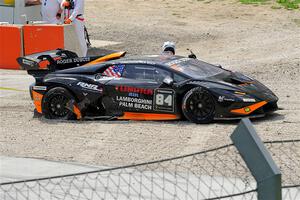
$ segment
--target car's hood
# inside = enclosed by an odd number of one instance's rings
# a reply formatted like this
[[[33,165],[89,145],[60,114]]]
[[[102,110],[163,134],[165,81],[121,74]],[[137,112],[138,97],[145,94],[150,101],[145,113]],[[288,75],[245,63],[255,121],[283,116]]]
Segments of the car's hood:
[[[232,72],[230,73],[225,73],[219,74],[215,76],[209,77],[206,78],[201,80],[203,82],[207,82],[203,84],[205,84],[210,88],[215,88],[219,89],[232,91],[246,93],[247,95],[259,100],[273,101],[277,99],[278,99],[274,93],[268,88],[262,84],[258,81],[241,73],[237,72]]]

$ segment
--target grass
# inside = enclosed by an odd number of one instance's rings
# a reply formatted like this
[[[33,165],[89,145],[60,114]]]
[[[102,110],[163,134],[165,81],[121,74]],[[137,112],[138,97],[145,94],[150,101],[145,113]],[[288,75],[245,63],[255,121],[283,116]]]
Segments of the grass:
[[[240,0],[241,3],[246,4],[263,4],[267,2],[269,0]]]
[[[277,0],[276,2],[285,8],[290,10],[294,9],[298,9],[300,5],[300,0]],[[261,4],[265,4],[270,0],[238,0],[243,4],[254,4],[256,5]],[[272,7],[277,9],[281,7],[274,7],[274,6]]]
[[[277,0],[277,4],[278,3],[287,9],[297,9],[299,8],[300,0]]]

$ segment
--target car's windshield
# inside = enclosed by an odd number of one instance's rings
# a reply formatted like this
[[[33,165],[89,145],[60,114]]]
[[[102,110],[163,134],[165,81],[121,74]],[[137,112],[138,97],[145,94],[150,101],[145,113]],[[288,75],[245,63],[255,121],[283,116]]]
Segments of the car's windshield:
[[[206,63],[197,59],[184,58],[180,58],[180,59],[175,60],[168,63],[166,64],[168,65],[173,69],[177,71],[179,71],[193,78],[200,78],[214,76],[221,73],[225,72],[225,70],[212,64]]]

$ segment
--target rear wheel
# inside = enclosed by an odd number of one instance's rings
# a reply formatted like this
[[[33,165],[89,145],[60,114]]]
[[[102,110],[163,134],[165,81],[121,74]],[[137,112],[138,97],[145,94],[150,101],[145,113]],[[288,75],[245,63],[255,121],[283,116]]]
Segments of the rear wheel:
[[[215,103],[213,98],[211,94],[206,90],[200,87],[196,87],[188,91],[185,95],[183,99],[182,107],[182,111],[185,117],[190,121],[198,124],[207,123],[211,122],[214,118],[215,110]]]
[[[76,115],[72,112],[71,107],[74,103],[75,99],[71,93],[66,89],[61,87],[57,87],[50,90],[46,94],[44,98],[43,99],[43,111],[45,115],[46,118],[53,119],[75,119]]]

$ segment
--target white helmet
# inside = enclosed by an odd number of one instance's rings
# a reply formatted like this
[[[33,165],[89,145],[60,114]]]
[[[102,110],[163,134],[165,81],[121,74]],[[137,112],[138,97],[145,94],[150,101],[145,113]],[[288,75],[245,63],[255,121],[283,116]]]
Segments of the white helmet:
[[[167,41],[166,43],[165,41],[162,47],[163,52],[169,51],[173,52],[174,55],[175,53],[175,43],[170,41]]]

